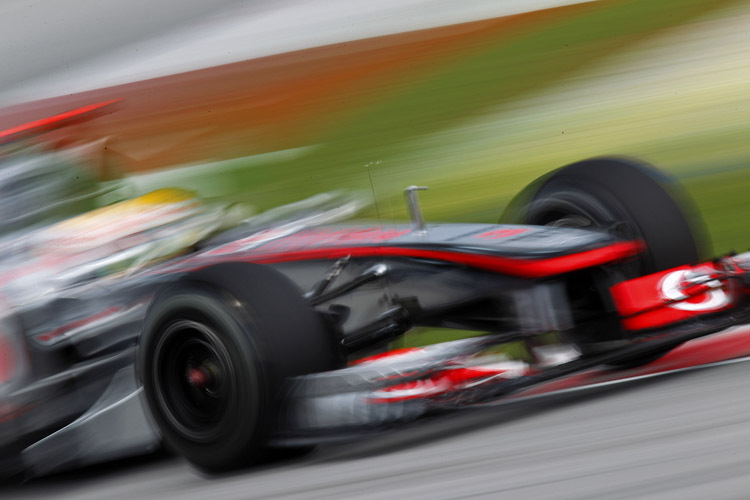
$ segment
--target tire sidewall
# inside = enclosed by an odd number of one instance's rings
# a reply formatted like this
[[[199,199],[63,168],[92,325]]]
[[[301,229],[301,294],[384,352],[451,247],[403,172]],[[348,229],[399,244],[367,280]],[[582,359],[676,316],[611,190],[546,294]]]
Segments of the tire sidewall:
[[[157,426],[167,447],[187,457],[197,466],[210,470],[219,470],[244,464],[234,462],[248,450],[259,447],[265,437],[266,421],[269,415],[270,398],[267,390],[268,378],[262,367],[263,356],[253,338],[257,336],[259,327],[243,309],[228,309],[226,305],[232,303],[231,296],[218,290],[181,283],[163,290],[148,312],[139,349],[138,365],[146,401]],[[175,429],[163,412],[164,402],[158,391],[170,389],[159,385],[160,357],[156,351],[160,342],[160,335],[173,322],[186,319],[205,324],[217,332],[232,364],[232,397],[227,409],[228,414],[216,438],[209,442],[193,439]],[[247,457],[247,461],[253,461],[251,452]]]
[[[687,195],[670,177],[647,164],[632,159],[615,157],[611,158],[596,158],[571,164],[553,173],[537,193],[537,199],[552,189],[557,189],[561,186],[569,186],[581,192],[587,192],[629,225],[634,236],[641,238],[648,247],[641,259],[643,263],[641,274],[647,274],[686,264],[693,264],[710,255],[710,246],[697,213]]]
[[[138,355],[138,372],[142,382],[148,408],[167,445],[202,469],[212,472],[232,469],[260,461],[274,453],[269,447],[270,438],[287,424],[285,403],[291,387],[289,378],[340,368],[345,361],[338,338],[323,316],[309,305],[298,286],[278,270],[270,266],[239,262],[227,262],[210,266],[177,276],[156,293],[147,312]],[[167,323],[178,318],[206,321],[222,336],[237,372],[237,398],[241,399],[225,433],[213,444],[195,443],[176,432],[160,414],[154,391],[153,377],[158,373],[158,361],[154,363],[154,349]]]

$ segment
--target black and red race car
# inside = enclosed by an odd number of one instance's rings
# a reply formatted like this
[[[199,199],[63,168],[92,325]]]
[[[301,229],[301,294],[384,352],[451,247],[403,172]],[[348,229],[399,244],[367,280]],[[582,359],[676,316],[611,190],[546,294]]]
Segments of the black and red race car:
[[[624,158],[594,158],[563,167],[536,181],[514,199],[498,224],[424,224],[414,186],[406,190],[411,224],[330,224],[355,205],[327,196],[281,217],[271,214],[228,224],[226,208],[199,209],[198,201],[179,191],[162,191],[0,241],[9,257],[0,263],[3,312],[0,328],[0,444],[5,474],[20,470],[35,474],[151,450],[163,443],[205,470],[224,470],[262,459],[273,448],[308,444],[396,424],[428,414],[491,401],[530,386],[596,366],[628,367],[649,362],[683,342],[748,321],[750,253],[709,260],[704,235],[678,187],[647,165]],[[388,350],[389,344],[416,327],[470,331],[474,336],[423,347]],[[509,343],[523,344],[526,356],[509,356]]]

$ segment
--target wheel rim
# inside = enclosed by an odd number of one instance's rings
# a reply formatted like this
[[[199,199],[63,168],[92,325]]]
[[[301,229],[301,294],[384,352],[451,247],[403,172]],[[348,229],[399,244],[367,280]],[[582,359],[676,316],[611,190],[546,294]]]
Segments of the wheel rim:
[[[152,367],[154,375],[154,393],[159,412],[165,419],[170,428],[189,440],[196,442],[209,442],[214,440],[226,429],[225,422],[230,418],[235,399],[234,395],[237,389],[236,374],[229,352],[219,336],[210,326],[194,320],[177,320],[167,325],[156,346]]]

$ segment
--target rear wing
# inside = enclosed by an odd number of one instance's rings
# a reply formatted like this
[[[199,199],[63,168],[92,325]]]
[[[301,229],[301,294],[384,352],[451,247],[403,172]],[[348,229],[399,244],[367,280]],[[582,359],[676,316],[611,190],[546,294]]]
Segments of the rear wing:
[[[67,125],[88,121],[101,115],[104,108],[108,108],[122,99],[114,99],[90,104],[48,117],[22,124],[0,131],[0,145],[6,144],[44,133],[48,131],[60,128]]]

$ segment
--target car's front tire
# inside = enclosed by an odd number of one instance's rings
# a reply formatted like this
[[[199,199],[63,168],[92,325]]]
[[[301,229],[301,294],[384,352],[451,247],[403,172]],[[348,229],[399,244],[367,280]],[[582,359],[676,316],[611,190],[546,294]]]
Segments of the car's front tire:
[[[610,232],[625,239],[642,240],[646,245],[646,250],[634,261],[620,265],[620,278],[629,279],[687,264],[693,264],[710,255],[710,244],[704,228],[687,196],[674,181],[649,165],[632,159],[613,157],[602,157],[577,162],[558,169],[534,181],[513,199],[501,218],[501,222],[572,227]],[[628,368],[648,363],[669,351],[672,345],[613,363],[617,367]]]
[[[267,441],[278,426],[284,383],[288,377],[332,369],[338,366],[335,342],[322,318],[304,300],[301,293],[289,279],[271,268],[249,264],[221,264],[195,272],[159,291],[148,311],[139,348],[139,371],[147,405],[167,447],[182,455],[199,468],[210,471],[223,471],[256,462],[266,455]]]

